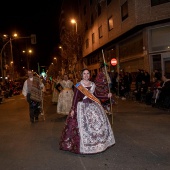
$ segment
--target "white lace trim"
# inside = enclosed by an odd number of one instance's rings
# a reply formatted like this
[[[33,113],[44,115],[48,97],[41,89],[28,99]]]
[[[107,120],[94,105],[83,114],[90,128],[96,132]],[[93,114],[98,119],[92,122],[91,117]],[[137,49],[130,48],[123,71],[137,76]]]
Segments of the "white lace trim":
[[[101,107],[96,103],[95,102],[91,103],[87,103],[79,102],[77,108],[78,113],[77,115],[77,119],[79,128],[80,136],[80,153],[84,153],[88,154],[101,152],[105,150],[107,148],[115,143],[115,141],[112,129],[111,128],[109,121],[105,113],[103,108]]]

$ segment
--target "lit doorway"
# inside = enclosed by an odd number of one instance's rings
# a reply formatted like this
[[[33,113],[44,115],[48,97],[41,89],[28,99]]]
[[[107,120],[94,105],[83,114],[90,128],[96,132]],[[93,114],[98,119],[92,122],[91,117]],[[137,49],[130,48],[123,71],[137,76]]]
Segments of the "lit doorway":
[[[163,57],[162,60],[163,58],[162,62],[162,66],[163,74],[168,75],[166,76],[170,77],[170,54],[169,57]]]

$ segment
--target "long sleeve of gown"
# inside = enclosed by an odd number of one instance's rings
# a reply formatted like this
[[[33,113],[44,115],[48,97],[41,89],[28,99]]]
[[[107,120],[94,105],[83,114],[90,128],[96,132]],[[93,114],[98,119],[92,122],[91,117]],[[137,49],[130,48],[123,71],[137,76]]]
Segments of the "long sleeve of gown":
[[[84,96],[75,86],[74,88],[74,94],[72,104],[71,110],[75,110],[74,111],[77,109],[77,105],[80,100],[81,102]]]

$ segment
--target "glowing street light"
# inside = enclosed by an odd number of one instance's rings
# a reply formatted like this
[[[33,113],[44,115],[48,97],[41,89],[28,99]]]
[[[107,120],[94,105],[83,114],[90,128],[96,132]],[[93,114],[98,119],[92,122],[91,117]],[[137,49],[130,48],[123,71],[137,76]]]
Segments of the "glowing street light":
[[[62,46],[57,47],[62,50],[63,52],[63,50]]]
[[[30,49],[27,51],[24,50],[21,52],[26,53],[27,57],[27,68],[29,71],[29,59],[28,54],[32,55],[30,54],[32,54],[32,50]]]
[[[30,53],[32,53],[32,50],[27,51]]]
[[[3,70],[3,58],[2,60],[3,56],[3,51],[8,43],[10,43],[11,56],[11,60],[13,61],[13,57],[12,44],[12,40],[16,39],[17,38],[17,34],[15,34],[17,33],[13,34],[12,39],[9,35],[5,34],[3,35],[4,39],[7,39],[7,41],[3,46],[0,53],[0,57],[1,61],[0,60],[1,64],[1,72],[3,80],[4,80],[4,75],[5,77],[4,73],[5,74]],[[12,80],[13,78],[14,68],[13,66],[12,73]]]
[[[71,19],[71,23],[76,25],[76,34],[77,32],[77,23],[75,19]]]

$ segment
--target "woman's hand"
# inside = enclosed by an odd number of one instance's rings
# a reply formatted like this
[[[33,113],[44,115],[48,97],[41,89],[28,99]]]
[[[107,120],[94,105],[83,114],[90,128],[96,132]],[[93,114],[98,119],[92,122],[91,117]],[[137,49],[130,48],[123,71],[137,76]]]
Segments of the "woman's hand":
[[[75,116],[74,115],[74,113],[73,109],[70,113],[71,117]]]
[[[108,93],[108,98],[111,98],[112,97],[112,93]]]

